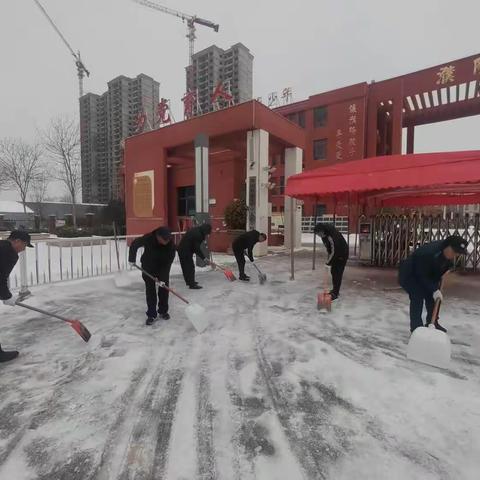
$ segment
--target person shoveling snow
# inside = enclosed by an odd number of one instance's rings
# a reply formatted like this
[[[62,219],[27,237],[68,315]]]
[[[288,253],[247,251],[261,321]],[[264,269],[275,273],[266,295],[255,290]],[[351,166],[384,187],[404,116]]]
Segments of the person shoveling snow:
[[[432,323],[432,316],[436,299],[443,301],[443,296],[440,290],[440,283],[443,275],[454,267],[456,256],[467,253],[467,241],[459,236],[449,236],[445,240],[432,242],[422,246],[416,250],[406,259],[401,262],[399,268],[399,282],[402,288],[408,293],[410,300],[410,329],[412,333],[417,328],[423,326],[422,314],[424,302],[427,311],[426,324]],[[438,322],[438,319],[434,317],[433,322],[436,329],[447,332]]]
[[[168,287],[169,283],[170,270],[176,254],[175,246],[172,240],[171,231],[166,227],[160,227],[150,233],[136,239],[132,243],[129,250],[129,262],[131,266],[136,266],[136,260],[137,252],[140,247],[144,247],[144,251],[141,257],[141,264],[144,271],[142,277],[145,283],[146,299],[147,304],[146,321],[146,325],[152,325],[157,318],[157,292],[158,294],[158,313],[161,319],[170,320],[168,300],[169,298],[169,290],[158,286],[158,293],[156,282],[150,277],[153,277]]]
[[[13,230],[7,240],[0,240],[0,298],[6,306],[15,307],[16,303],[19,298],[11,293],[8,286],[8,279],[10,274],[17,262],[19,257],[18,254],[24,251],[26,247],[32,248],[30,235],[26,232],[19,230]],[[3,351],[0,344],[0,362],[6,362],[14,359],[19,355],[19,351]]]
[[[257,230],[252,230],[239,235],[232,243],[232,248],[238,265],[239,273],[239,279],[243,281],[248,281],[251,279],[245,273],[245,253],[251,262],[254,263],[253,249],[257,242],[264,242],[267,238],[266,234],[258,232]]]

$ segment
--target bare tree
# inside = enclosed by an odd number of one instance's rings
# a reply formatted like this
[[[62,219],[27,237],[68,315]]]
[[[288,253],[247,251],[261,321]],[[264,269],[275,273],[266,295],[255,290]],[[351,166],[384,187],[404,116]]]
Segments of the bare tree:
[[[31,145],[20,139],[9,138],[0,140],[0,168],[8,186],[15,188],[20,196],[24,211],[26,214],[26,201],[33,184],[41,173],[41,147],[37,144]]]
[[[67,117],[59,117],[52,119],[48,127],[42,134],[43,142],[46,150],[52,155],[52,159],[59,173],[54,177],[64,183],[71,201],[73,221],[74,226],[76,227],[76,208],[77,200],[81,185],[80,135],[78,122],[75,119]]]
[[[34,181],[32,187],[32,192],[30,196],[31,200],[37,203],[36,208],[36,212],[41,219],[43,216],[43,208],[42,204],[45,202],[49,184],[50,180],[45,164],[45,168],[42,168],[42,170],[38,176]]]

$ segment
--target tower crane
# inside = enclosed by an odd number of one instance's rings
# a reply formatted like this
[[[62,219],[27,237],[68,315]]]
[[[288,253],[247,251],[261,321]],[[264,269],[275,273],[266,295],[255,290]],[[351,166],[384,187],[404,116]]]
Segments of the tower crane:
[[[161,5],[149,0],[132,0],[141,5],[175,16],[183,21],[187,23],[188,32],[186,36],[189,41],[189,65],[193,65],[194,44],[196,37],[196,24],[211,28],[217,33],[219,29],[219,25],[212,22],[196,16],[197,15],[189,15]]]
[[[75,64],[77,69],[77,73],[79,82],[79,96],[82,97],[83,95],[83,81],[85,74],[88,78],[90,76],[90,72],[85,66],[81,59],[80,52],[75,53],[74,51],[66,39],[42,5],[38,0],[33,0],[36,4],[60,38],[66,46],[75,60]]]

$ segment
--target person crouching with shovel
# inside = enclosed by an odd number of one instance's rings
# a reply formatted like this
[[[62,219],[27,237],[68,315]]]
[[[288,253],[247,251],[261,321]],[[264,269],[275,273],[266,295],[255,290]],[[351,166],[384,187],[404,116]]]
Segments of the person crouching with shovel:
[[[251,262],[254,262],[253,251],[254,246],[259,242],[263,242],[266,241],[267,237],[264,233],[261,233],[256,230],[251,230],[240,235],[233,241],[232,248],[238,265],[239,273],[239,279],[243,281],[248,281],[251,279],[245,273],[245,253]]]
[[[144,247],[144,251],[141,257],[141,266],[143,270],[168,286],[169,282],[170,269],[175,257],[176,251],[171,232],[167,227],[160,227],[150,233],[136,239],[132,243],[129,250],[129,262],[131,266],[136,266],[136,260],[137,252],[140,247]],[[155,281],[143,273],[142,277],[145,283],[147,309],[146,316],[146,325],[152,325],[157,318],[157,287]],[[158,290],[158,313],[160,317],[165,320],[169,320],[170,316],[168,312],[169,307],[168,303],[169,295],[169,291],[159,285]]]
[[[426,244],[418,248],[408,257],[399,264],[399,285],[409,294],[410,304],[410,329],[412,333],[418,327],[424,326],[422,318],[423,304],[425,303],[427,314],[426,320],[427,326],[433,321],[435,328],[444,332],[448,331],[439,324],[437,318],[432,319],[434,307],[436,300],[444,300],[440,289],[442,277],[454,267],[456,257],[467,253],[467,241],[456,235],[447,237],[444,241],[437,241]]]

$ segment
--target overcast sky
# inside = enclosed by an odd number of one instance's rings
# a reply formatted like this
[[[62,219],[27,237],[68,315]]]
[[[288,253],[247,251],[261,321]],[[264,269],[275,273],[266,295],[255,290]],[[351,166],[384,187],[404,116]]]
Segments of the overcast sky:
[[[160,0],[161,4],[220,23],[219,34],[200,26],[197,31],[196,51],[215,43],[224,48],[242,41],[254,55],[254,96],[267,97],[269,92],[292,86],[295,101],[313,94],[364,81],[382,80],[480,52],[480,0],[462,0],[456,3],[446,0],[300,0],[294,1],[260,0],[223,1],[217,0]],[[176,118],[181,119],[181,98],[185,90],[185,66],[188,60],[188,45],[185,25],[178,19],[139,5],[130,0],[40,0],[74,48],[79,49],[91,76],[85,80],[85,90],[100,93],[106,90],[107,81],[121,74],[133,77],[142,72],[161,82],[161,96],[171,99]],[[0,110],[0,136],[20,136],[33,140],[39,127],[43,127],[53,115],[78,113],[78,85],[74,60],[32,0],[0,0],[0,49],[1,67]],[[416,134],[416,151],[469,149],[480,148],[480,116],[419,128]]]

